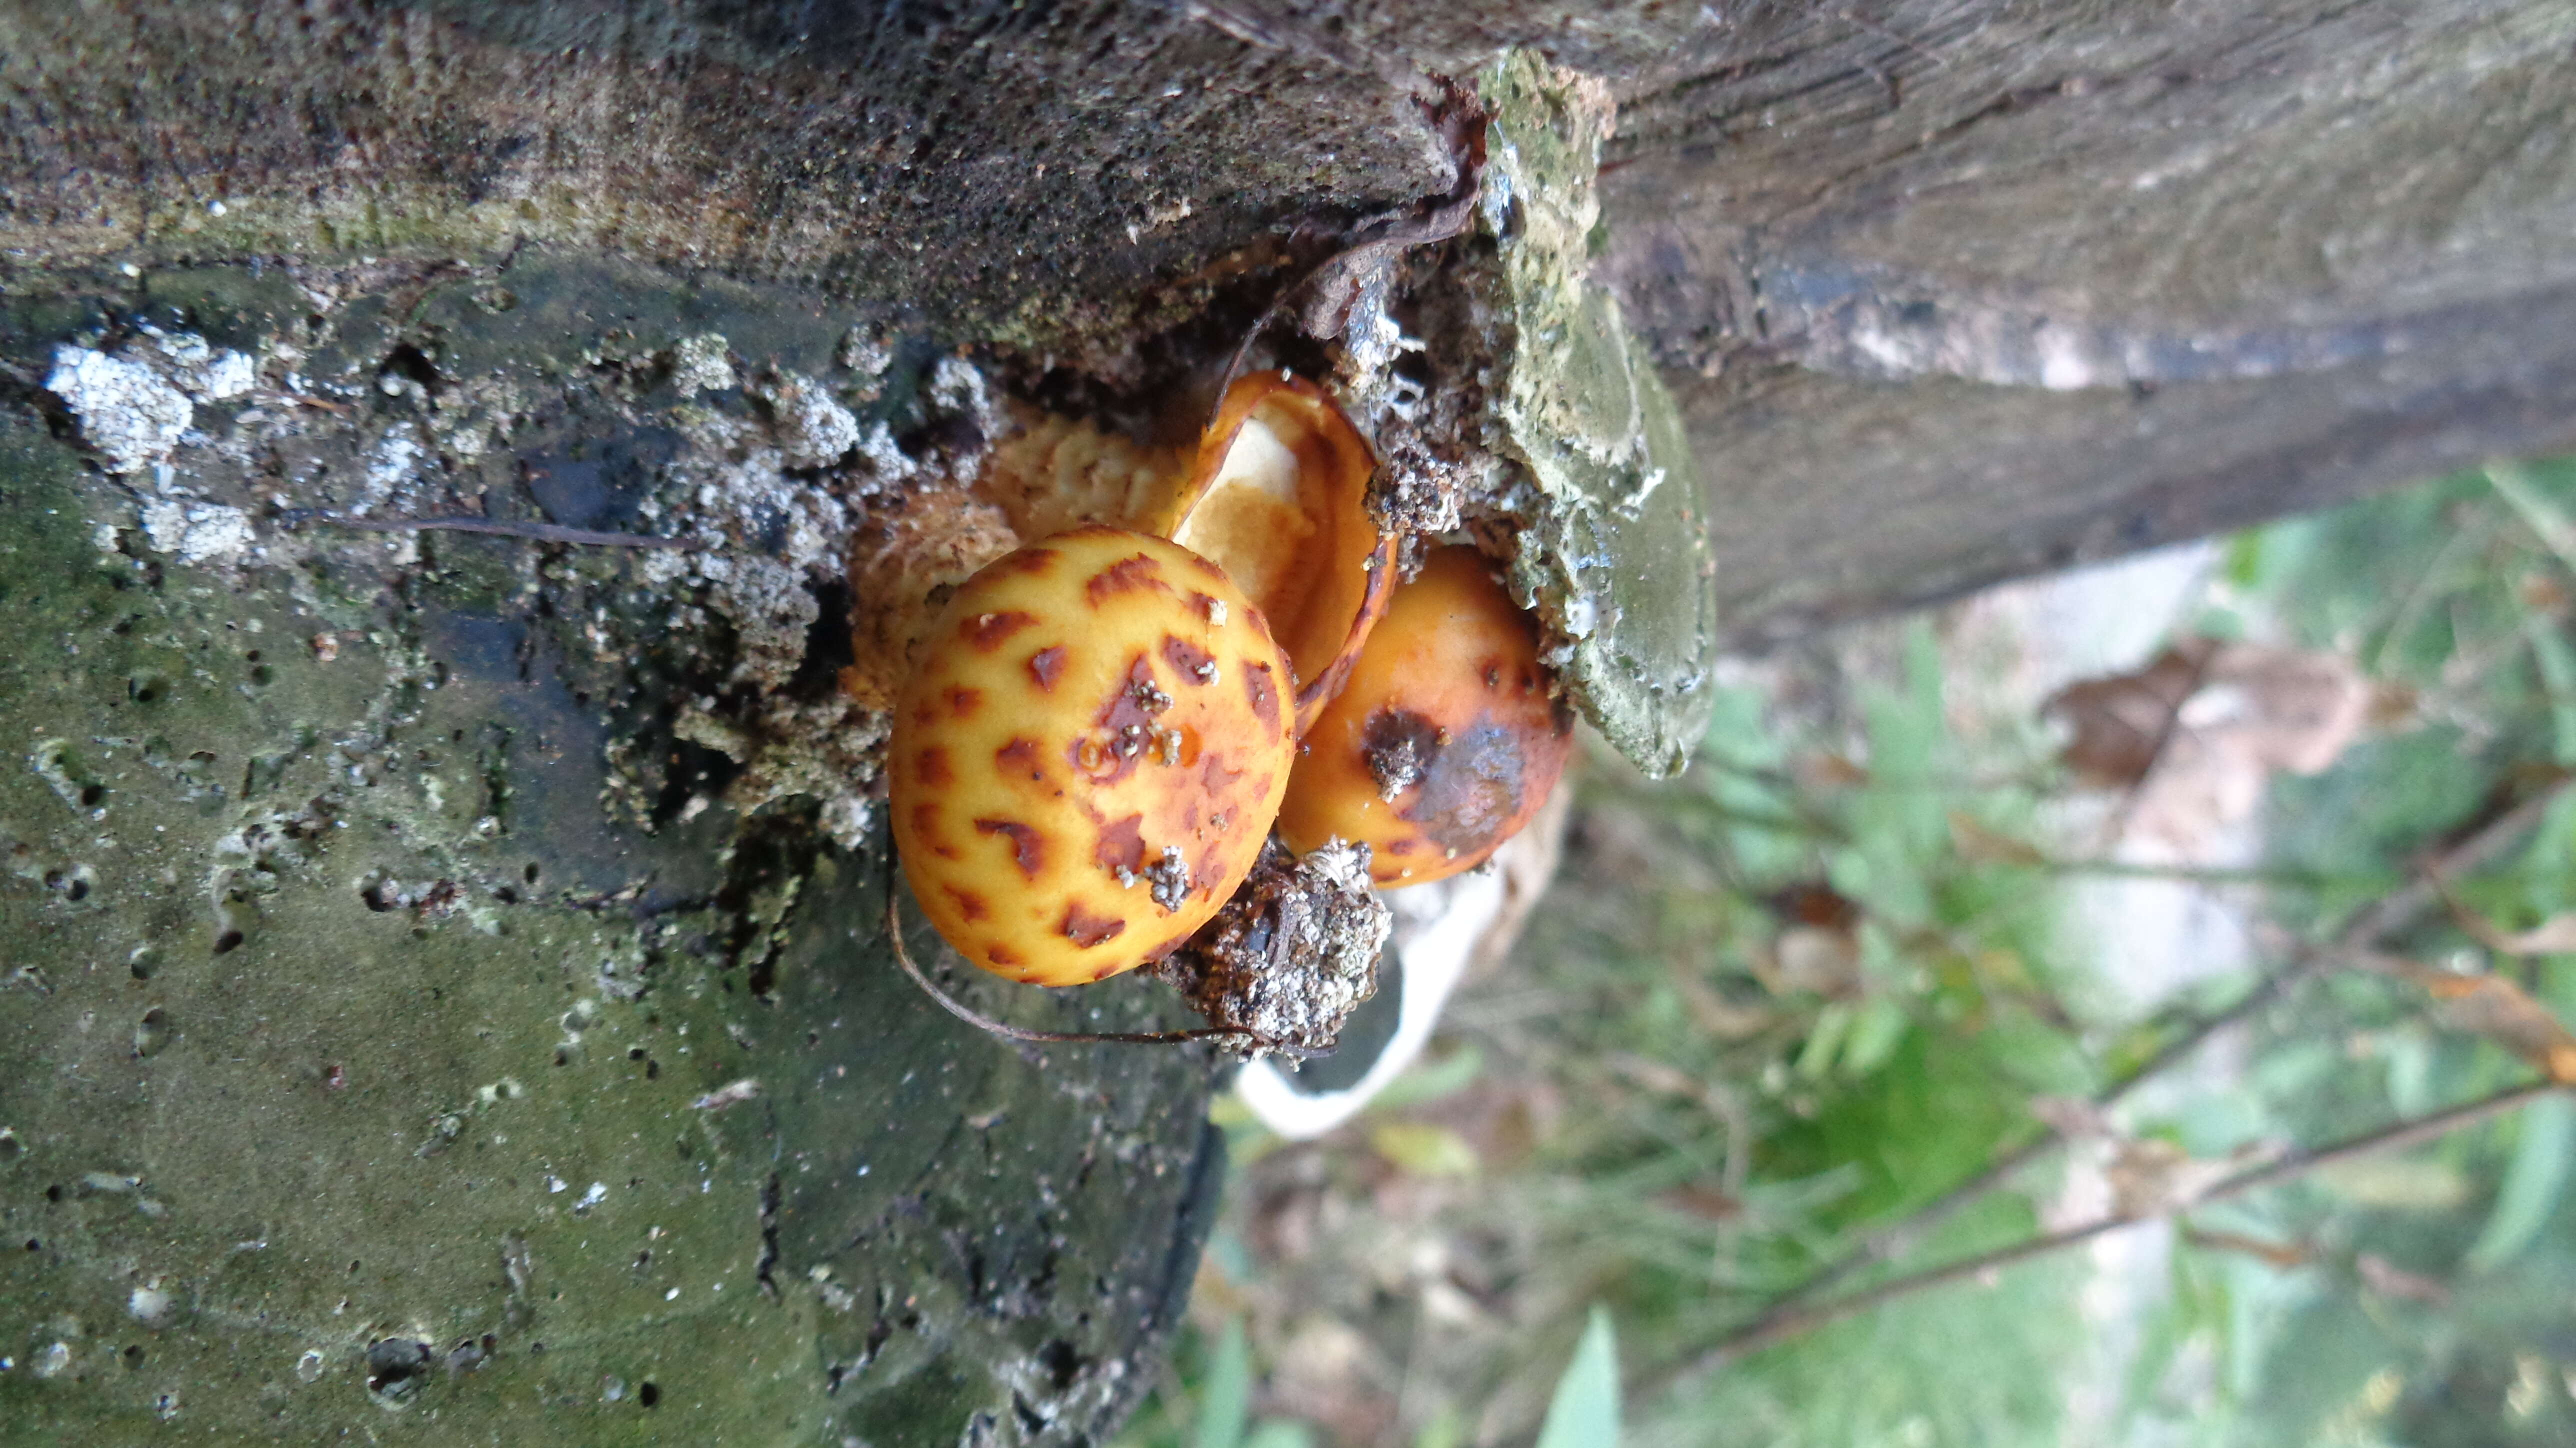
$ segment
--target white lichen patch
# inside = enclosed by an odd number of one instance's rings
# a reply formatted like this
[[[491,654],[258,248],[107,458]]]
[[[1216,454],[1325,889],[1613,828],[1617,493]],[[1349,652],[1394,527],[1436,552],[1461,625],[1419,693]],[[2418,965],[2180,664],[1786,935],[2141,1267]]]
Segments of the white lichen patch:
[[[365,459],[364,491],[348,510],[354,515],[364,516],[415,477],[426,453],[415,426],[408,420],[389,427]]]
[[[165,1325],[171,1317],[175,1305],[174,1300],[158,1277],[131,1290],[128,1303],[129,1314],[137,1323],[156,1328]]]
[[[989,442],[1005,435],[1011,424],[980,370],[963,358],[952,356],[940,359],[931,370],[928,393],[931,403],[942,411],[971,419],[979,435]]]
[[[68,344],[57,346],[45,385],[78,418],[82,435],[109,471],[122,474],[138,473],[166,460],[187,438],[197,404],[228,400],[249,392],[258,380],[257,359],[237,350],[216,348],[194,333],[165,333],[148,327],[119,354]]]
[[[739,646],[731,678],[768,690],[784,685],[802,662],[806,636],[819,615],[815,595],[806,587],[804,570],[764,556],[702,556],[697,572],[707,585],[709,602],[733,621]]]
[[[787,466],[801,468],[827,467],[846,455],[861,441],[857,418],[836,400],[825,385],[794,373],[783,373],[769,380],[761,391],[772,412],[775,437]]]
[[[883,377],[894,361],[893,350],[880,325],[863,323],[854,326],[846,333],[838,349],[836,360],[842,367],[871,382]]]
[[[167,458],[178,445],[194,416],[190,396],[145,362],[70,345],[58,346],[45,386],[78,417],[83,438],[97,452],[108,471],[122,474],[140,472]]]
[[[250,550],[258,540],[248,512],[229,505],[162,499],[144,503],[139,514],[148,543],[155,551],[175,555],[180,562],[192,565],[232,561]]]
[[[721,332],[706,332],[683,339],[674,350],[673,384],[681,398],[687,399],[701,392],[728,390],[738,385],[737,376],[731,364],[729,342]]]
[[[199,403],[226,400],[249,392],[257,380],[257,360],[238,350],[215,348],[203,337],[193,333],[167,333],[147,327],[133,350],[139,355],[157,357],[165,376]]]

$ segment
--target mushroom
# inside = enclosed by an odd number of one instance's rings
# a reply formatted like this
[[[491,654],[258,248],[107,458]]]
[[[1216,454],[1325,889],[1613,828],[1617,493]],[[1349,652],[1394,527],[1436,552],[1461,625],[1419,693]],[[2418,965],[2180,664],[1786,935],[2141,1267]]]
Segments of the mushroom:
[[[1254,605],[1213,562],[1159,537],[1094,525],[1046,539],[993,561],[962,585],[927,632],[922,659],[898,698],[888,758],[893,836],[917,901],[941,934],[975,964],[1015,980],[1052,986],[1095,982],[1167,953],[1200,927],[1241,884],[1263,846],[1293,765],[1291,666]]]
[[[1437,880],[1479,864],[1535,814],[1560,776],[1571,748],[1572,713],[1552,693],[1535,625],[1496,581],[1490,563],[1471,546],[1434,549],[1418,577],[1398,588],[1341,690],[1308,731],[1277,824],[1284,841],[1303,854],[1337,837],[1371,846],[1371,880],[1381,888]]]
[[[1215,562],[1261,610],[1295,670],[1294,713],[1302,728],[1338,688],[1393,589],[1396,537],[1380,527],[1366,504],[1375,455],[1331,399],[1314,385],[1279,370],[1238,379],[1227,391],[1193,451],[1134,442],[1080,421],[1024,410],[1014,433],[995,444],[980,475],[967,490],[924,488],[897,497],[861,534],[850,558],[856,657],[844,684],[862,704],[877,708],[898,691],[928,635],[928,598],[936,588],[956,584],[1009,547],[1002,539],[1034,541],[1089,524],[1109,524],[1172,540]]]
[[[1262,609],[1298,674],[1297,715],[1301,734],[1342,685],[1394,589],[1396,535],[1381,528],[1366,504],[1375,456],[1333,400],[1312,384],[1281,371],[1250,374],[1231,386],[1203,437],[1192,472],[1140,525],[1216,561]]]

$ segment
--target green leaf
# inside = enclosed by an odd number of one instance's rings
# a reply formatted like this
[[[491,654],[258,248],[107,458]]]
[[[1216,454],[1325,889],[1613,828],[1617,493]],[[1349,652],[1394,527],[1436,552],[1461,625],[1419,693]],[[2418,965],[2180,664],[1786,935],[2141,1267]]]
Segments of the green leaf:
[[[1900,1002],[1881,996],[1872,998],[1861,1007],[1842,1046],[1842,1070],[1851,1075],[1866,1075],[1885,1063],[1893,1053],[1911,1024],[1909,1015]]]
[[[1483,1064],[1481,1050],[1471,1044],[1437,1058],[1420,1062],[1391,1081],[1371,1104],[1377,1111],[1390,1111],[1444,1097],[1466,1087],[1476,1079]]]
[[[1536,1448],[1616,1448],[1620,1434],[1620,1392],[1615,1340],[1610,1314],[1604,1307],[1594,1305],[1585,1332],[1554,1392]]]
[[[1229,1319],[1222,1330],[1201,1396],[1200,1407],[1192,1440],[1193,1448],[1237,1448],[1243,1441],[1248,1413],[1251,1382],[1249,1347],[1241,1320]]]
[[[1473,1146],[1453,1130],[1438,1125],[1390,1120],[1372,1128],[1369,1135],[1371,1147],[1396,1167],[1412,1175],[1431,1178],[1470,1177],[1477,1173],[1480,1163]]]
[[[2508,1262],[2532,1242],[2553,1215],[2576,1153],[2576,1104],[2564,1095],[2549,1095],[2535,1101],[2521,1112],[2517,1145],[2495,1205],[2479,1237],[2466,1256],[2467,1265],[2476,1272],[2492,1271]]]
[[[1460,1448],[1466,1438],[1466,1424],[1456,1405],[1444,1403],[1422,1428],[1416,1438],[1412,1448]]]
[[[1833,1001],[1821,1008],[1810,1030],[1794,1068],[1801,1077],[1811,1080],[1822,1079],[1831,1068],[1854,1017],[1853,1008],[1845,1002]]]

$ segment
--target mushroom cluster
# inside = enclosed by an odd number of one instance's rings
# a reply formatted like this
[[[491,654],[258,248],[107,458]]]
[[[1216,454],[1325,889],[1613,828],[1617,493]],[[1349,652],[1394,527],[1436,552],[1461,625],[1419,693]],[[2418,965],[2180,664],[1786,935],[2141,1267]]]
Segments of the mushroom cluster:
[[[1300,856],[1339,840],[1367,847],[1380,888],[1437,879],[1480,862],[1535,812],[1566,762],[1572,720],[1539,662],[1536,630],[1472,547],[1436,548],[1414,582],[1397,584],[1397,538],[1368,507],[1375,455],[1325,392],[1281,371],[1235,382],[1191,455],[1143,447],[1072,425],[1036,422],[1004,445],[979,495],[937,503],[948,514],[998,519],[1000,536],[1036,538],[974,569],[925,623],[878,616],[873,632],[908,662],[895,696],[888,774],[894,838],[913,893],[943,937],[977,966],[1045,986],[1093,982],[1172,954],[1238,892],[1273,832]]]

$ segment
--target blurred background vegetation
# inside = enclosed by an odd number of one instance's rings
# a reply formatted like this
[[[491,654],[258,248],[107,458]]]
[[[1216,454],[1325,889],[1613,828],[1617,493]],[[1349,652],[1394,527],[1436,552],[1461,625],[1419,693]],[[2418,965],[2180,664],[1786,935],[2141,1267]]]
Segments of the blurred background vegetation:
[[[1178,1367],[1127,1431],[1127,1448],[1607,1443],[1621,1396],[1629,1445],[2531,1445],[2576,1443],[2576,1215],[2563,1207],[2576,1126],[2564,1094],[2508,1094],[2575,1075],[2576,795],[2560,787],[2576,756],[2576,464],[2495,467],[2207,545],[1843,632],[1731,670],[1716,725],[1684,778],[1648,786],[1599,752],[1582,775],[1562,873],[1505,966],[1462,989],[1431,1058],[1360,1120],[1319,1144],[1283,1144],[1236,1117],[1228,1214],[1204,1266]],[[2514,1106],[2397,1139],[2390,1129],[2482,1100]],[[1977,1270],[1976,1253],[2037,1243],[2022,1260]],[[1818,1306],[1870,1291],[1885,1299],[1838,1318]],[[1966,1260],[1970,1268],[1917,1291],[1912,1276]]]

